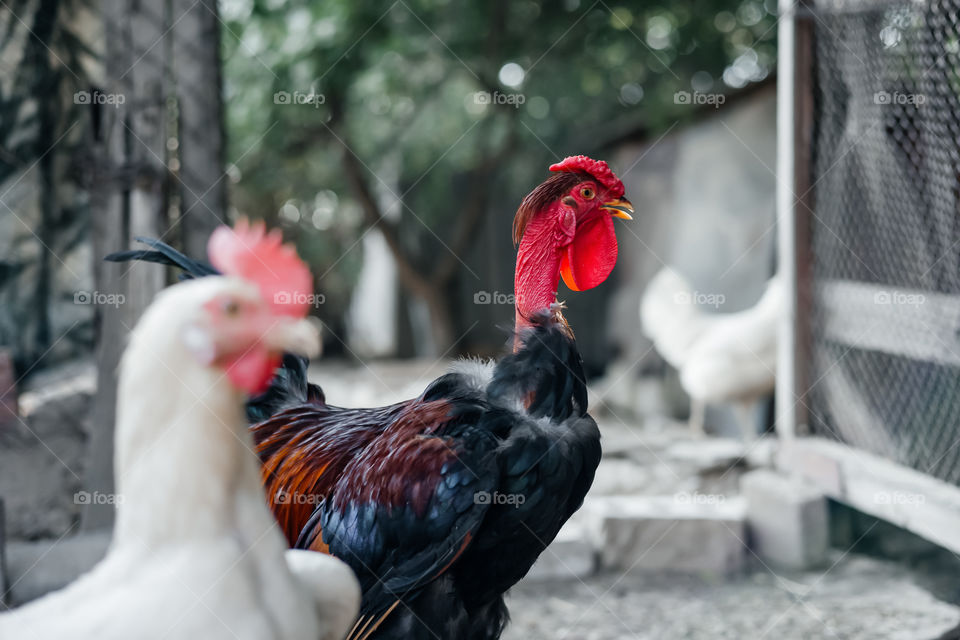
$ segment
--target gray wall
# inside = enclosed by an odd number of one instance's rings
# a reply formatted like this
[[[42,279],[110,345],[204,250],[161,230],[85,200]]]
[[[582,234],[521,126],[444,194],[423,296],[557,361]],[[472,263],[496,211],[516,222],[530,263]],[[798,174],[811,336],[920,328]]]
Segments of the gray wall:
[[[694,125],[679,129],[657,141],[626,144],[613,155],[615,167],[619,169],[637,213],[633,222],[618,226],[621,251],[616,271],[619,285],[610,303],[609,333],[620,351],[620,360],[627,364],[651,361],[650,342],[640,334],[638,307],[644,286],[656,272],[668,264],[688,278],[697,292],[723,294],[725,302],[717,311],[728,312],[750,307],[760,296],[765,282],[773,273],[775,244],[775,202],[776,100],[775,87],[769,85],[705,115]]]

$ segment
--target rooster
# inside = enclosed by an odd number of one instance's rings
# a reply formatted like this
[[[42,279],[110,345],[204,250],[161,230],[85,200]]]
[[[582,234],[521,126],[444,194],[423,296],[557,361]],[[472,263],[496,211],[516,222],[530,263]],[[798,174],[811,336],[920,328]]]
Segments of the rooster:
[[[268,499],[291,546],[335,555],[354,569],[363,591],[360,617],[349,638],[496,640],[509,620],[503,596],[529,569],[585,498],[601,456],[599,429],[589,414],[581,356],[556,299],[560,278],[575,292],[595,287],[609,277],[618,256],[612,217],[631,218],[632,206],[623,196],[624,186],[604,162],[576,155],[550,167],[553,175],[524,199],[515,216],[513,233],[518,252],[515,279],[515,324],[513,352],[497,363],[468,360],[456,364],[415,399],[382,408],[347,409],[328,404],[320,388],[306,382],[306,361],[288,355],[267,392],[247,405]],[[197,278],[212,271],[154,240],[151,250],[120,253],[113,260],[142,259],[178,265]]]
[[[116,437],[117,517],[111,548],[101,564],[66,588],[0,617],[0,638],[109,640],[142,639],[208,639],[339,640],[351,628],[359,605],[360,590],[352,571],[337,559],[303,551],[289,551],[263,498],[258,465],[243,411],[245,395],[263,392],[283,352],[310,354],[319,348],[318,332],[305,318],[304,305],[275,303],[277,291],[308,292],[311,286],[310,272],[291,249],[280,245],[279,237],[240,226],[236,233],[224,227],[211,235],[210,257],[226,275],[187,282],[163,291],[147,310],[133,332],[120,368]]]

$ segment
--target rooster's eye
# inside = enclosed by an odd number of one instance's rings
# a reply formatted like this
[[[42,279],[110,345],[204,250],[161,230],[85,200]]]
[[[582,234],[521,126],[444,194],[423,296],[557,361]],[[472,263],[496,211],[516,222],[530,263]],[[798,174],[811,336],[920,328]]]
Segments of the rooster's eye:
[[[580,194],[583,198],[589,200],[593,198],[595,194],[592,188],[588,187],[581,188]]]

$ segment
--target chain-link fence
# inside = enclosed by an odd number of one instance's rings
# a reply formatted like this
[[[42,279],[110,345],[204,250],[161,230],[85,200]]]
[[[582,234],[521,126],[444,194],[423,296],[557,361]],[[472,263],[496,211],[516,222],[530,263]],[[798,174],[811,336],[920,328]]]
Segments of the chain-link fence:
[[[960,191],[960,1],[896,2],[822,0],[803,15],[813,27],[812,212],[810,220],[812,312],[806,407],[812,433],[834,439],[955,485],[960,484]]]

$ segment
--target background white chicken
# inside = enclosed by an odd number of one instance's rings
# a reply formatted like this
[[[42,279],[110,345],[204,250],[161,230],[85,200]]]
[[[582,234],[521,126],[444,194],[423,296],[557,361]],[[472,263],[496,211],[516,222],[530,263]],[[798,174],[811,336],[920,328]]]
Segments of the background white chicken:
[[[752,403],[773,391],[775,380],[778,325],[783,303],[783,286],[777,275],[770,279],[760,300],[752,308],[732,313],[708,313],[696,305],[696,296],[688,281],[671,268],[663,268],[648,284],[641,302],[640,313],[643,329],[664,359],[679,371],[681,384],[691,399],[691,426],[702,433],[705,405],[712,403],[732,403],[740,414],[740,426],[746,438],[752,438],[756,432],[749,413]]]
[[[108,556],[90,572],[66,588],[0,617],[0,639],[76,638],[106,640],[160,638],[333,640],[346,634],[359,608],[359,587],[349,567],[330,556],[290,552],[266,504],[244,412],[244,397],[269,381],[277,357],[284,351],[311,356],[320,346],[316,329],[303,318],[303,310],[276,303],[267,273],[287,278],[294,272],[310,274],[292,251],[280,246],[279,236],[264,236],[262,229],[244,230],[242,237],[223,227],[211,241],[211,259],[216,239],[226,272],[242,272],[245,277],[211,277],[179,284],[161,293],[135,328],[121,364],[116,438],[117,522]]]

